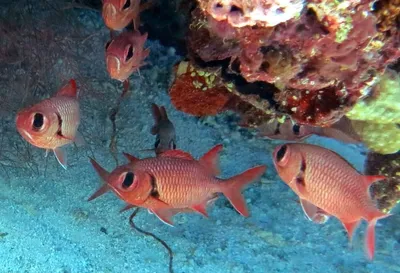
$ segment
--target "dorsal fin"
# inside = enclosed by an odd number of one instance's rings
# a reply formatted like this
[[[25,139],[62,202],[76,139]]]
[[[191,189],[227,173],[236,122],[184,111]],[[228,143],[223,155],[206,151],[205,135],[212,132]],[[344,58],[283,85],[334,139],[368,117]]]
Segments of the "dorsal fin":
[[[222,144],[218,144],[212,148],[199,159],[200,164],[207,168],[210,172],[211,173],[216,176],[220,174],[219,161],[219,152],[223,149],[223,145]]]
[[[108,182],[107,181],[109,175],[109,172],[108,172],[97,163],[94,159],[90,158],[90,161],[93,166],[97,172],[104,182]],[[88,198],[88,201],[90,201],[97,198],[98,197],[109,191],[110,189],[109,185],[107,183],[105,184],[104,184],[93,194]]]
[[[105,183],[107,181],[109,174],[109,172],[107,171],[97,163],[94,159],[90,158],[90,161],[92,165],[98,174],[102,179]]]
[[[195,160],[192,155],[188,153],[181,150],[168,150],[164,152],[163,152],[158,155],[160,157],[172,157],[185,159],[190,160]]]
[[[123,153],[124,156],[132,163],[134,163],[140,160],[141,159],[139,159],[132,155],[127,153]]]
[[[67,84],[64,86],[57,92],[56,96],[65,96],[70,97],[77,98],[78,95],[76,81],[73,79],[71,79],[68,84]]]
[[[363,176],[364,180],[364,183],[367,188],[369,188],[371,184],[373,184],[375,182],[386,179],[386,176],[380,175],[365,175]]]

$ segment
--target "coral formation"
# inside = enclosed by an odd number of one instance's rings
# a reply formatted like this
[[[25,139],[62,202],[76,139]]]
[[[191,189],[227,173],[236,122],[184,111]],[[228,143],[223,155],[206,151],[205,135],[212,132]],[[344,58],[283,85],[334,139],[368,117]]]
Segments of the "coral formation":
[[[175,80],[169,92],[172,102],[178,110],[197,116],[214,115],[222,111],[224,107],[231,97],[223,83],[220,79],[220,70],[213,70],[209,69],[205,70],[200,69],[194,66],[190,63],[186,61],[183,61],[176,65],[175,66]]]
[[[204,62],[215,66],[222,61],[229,61],[229,70],[249,83],[262,82],[274,85],[276,89],[273,96],[275,107],[271,109],[271,102],[262,111],[270,115],[271,110],[280,115],[289,115],[296,123],[327,127],[334,123],[355,105],[357,101],[368,93],[384,72],[387,66],[400,58],[400,36],[396,28],[396,17],[389,12],[398,10],[396,1],[378,2],[374,7],[372,1],[366,0],[349,1],[315,0],[305,1],[275,1],[205,0],[199,1],[199,5],[192,13],[192,19],[187,39],[189,55],[194,63]],[[263,100],[263,90],[255,90],[251,93]],[[247,96],[243,96],[244,102],[251,99]]]
[[[364,99],[357,102],[353,108],[346,114],[352,121],[354,128],[361,137],[367,146],[374,151],[384,154],[395,153],[400,150],[400,129],[398,125],[400,122],[400,76],[392,71],[388,70],[377,85],[373,89],[370,95]]]
[[[379,174],[380,175],[385,175],[388,179],[374,183],[371,187],[371,193],[373,197],[377,202],[378,207],[384,212],[387,213],[391,211],[400,201],[400,153],[398,152],[394,154],[388,155],[383,155],[376,153],[372,152],[368,154],[366,165],[366,174],[373,175]]]

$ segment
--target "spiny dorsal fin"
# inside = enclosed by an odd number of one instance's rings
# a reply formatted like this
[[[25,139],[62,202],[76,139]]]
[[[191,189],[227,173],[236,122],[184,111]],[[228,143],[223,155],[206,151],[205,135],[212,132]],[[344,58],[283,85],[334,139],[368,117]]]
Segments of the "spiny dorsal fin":
[[[213,175],[217,176],[220,174],[219,161],[219,152],[223,149],[223,145],[222,144],[218,144],[212,148],[200,158],[199,162],[210,171]]]
[[[73,79],[71,79],[68,84],[67,84],[64,86],[57,92],[56,96],[65,96],[70,97],[77,98],[78,95],[76,81]]]
[[[127,153],[123,153],[124,156],[132,163],[134,163],[140,160],[141,159],[139,159],[132,155]]]
[[[188,160],[195,160],[192,155],[188,153],[181,150],[168,150],[164,152],[163,152],[158,155],[160,157],[171,157],[180,158]]]

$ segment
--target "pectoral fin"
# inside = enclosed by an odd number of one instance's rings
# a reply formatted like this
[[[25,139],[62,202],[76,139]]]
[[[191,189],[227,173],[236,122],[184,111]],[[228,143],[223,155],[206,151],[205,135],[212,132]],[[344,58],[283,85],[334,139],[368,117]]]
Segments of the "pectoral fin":
[[[56,157],[61,166],[65,169],[67,169],[67,162],[66,151],[62,148],[64,147],[58,147],[53,150]]]
[[[318,207],[314,205],[306,200],[302,199],[300,199],[300,202],[302,207],[305,214],[309,220],[319,224],[323,224],[329,219],[329,215],[324,211]]]

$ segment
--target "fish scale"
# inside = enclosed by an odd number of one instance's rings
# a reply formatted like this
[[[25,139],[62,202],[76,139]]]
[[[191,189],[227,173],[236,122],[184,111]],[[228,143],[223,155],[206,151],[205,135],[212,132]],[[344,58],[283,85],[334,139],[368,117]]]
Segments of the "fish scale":
[[[195,161],[172,158],[166,158],[163,160],[157,160],[157,158],[149,158],[140,161],[134,165],[134,169],[145,169],[155,177],[158,192],[160,196],[159,199],[175,207],[187,207],[188,204],[199,204],[210,198],[212,194],[211,191],[216,188],[215,185],[219,180],[211,176],[206,169]],[[190,191],[190,195],[186,194]]]

